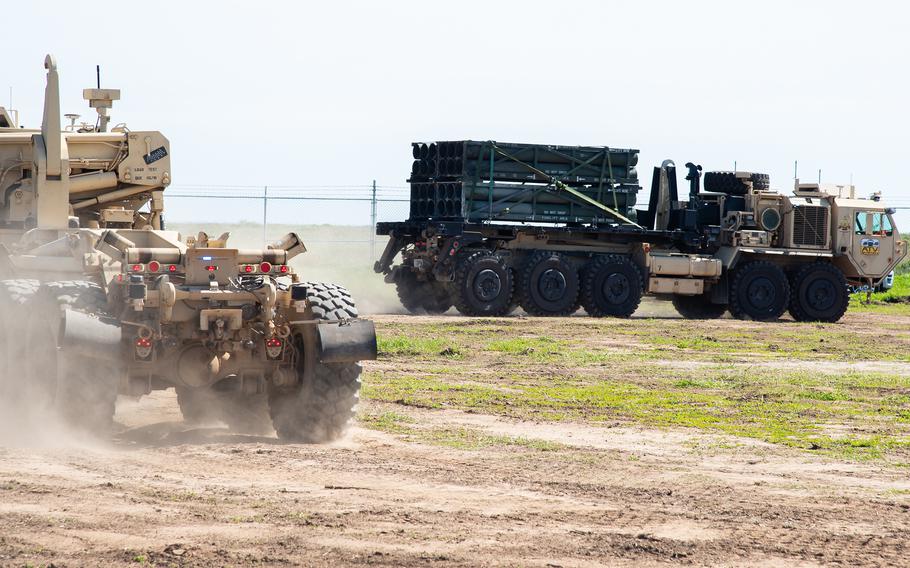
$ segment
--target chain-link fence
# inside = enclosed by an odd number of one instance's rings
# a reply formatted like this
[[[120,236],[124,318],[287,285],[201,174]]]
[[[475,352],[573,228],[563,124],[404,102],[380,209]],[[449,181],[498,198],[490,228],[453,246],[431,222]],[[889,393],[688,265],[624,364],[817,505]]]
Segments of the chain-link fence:
[[[371,252],[375,252],[376,243],[375,226],[378,221],[395,221],[407,219],[409,212],[409,190],[407,186],[381,185],[374,183],[366,185],[327,186],[239,186],[187,185],[170,187],[166,193],[170,221],[182,225],[216,220],[217,224],[240,225],[247,229],[244,233],[248,239],[253,224],[261,227],[261,240],[267,243],[272,232],[270,226],[305,226],[312,227],[331,226],[339,228],[309,241],[320,242],[323,237],[336,244],[369,244]]]
[[[231,232],[231,246],[242,248],[258,248],[291,231],[299,233],[309,251],[293,261],[294,268],[306,280],[333,282],[347,286],[358,300],[358,305],[364,313],[397,312],[401,310],[394,288],[384,283],[382,276],[373,272],[372,267],[388,240],[375,234],[376,222],[406,220],[409,215],[409,187],[368,184],[344,186],[172,186],[164,193],[167,204],[166,227],[188,235],[203,230],[212,235]]]

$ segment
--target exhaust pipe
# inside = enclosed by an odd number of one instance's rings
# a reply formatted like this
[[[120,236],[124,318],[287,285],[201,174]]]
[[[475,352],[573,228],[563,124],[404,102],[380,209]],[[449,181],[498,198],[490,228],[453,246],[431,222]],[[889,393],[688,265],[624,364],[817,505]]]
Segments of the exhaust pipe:
[[[80,312],[67,309],[63,313],[63,317],[60,324],[58,345],[62,349],[84,357],[105,360],[118,360],[121,343],[121,328],[117,325],[104,322],[99,319]]]
[[[377,343],[374,323],[370,320],[353,319],[349,321],[336,324],[320,324],[316,326],[319,343],[319,360],[324,363],[335,363],[354,362],[364,360],[375,360],[377,356]]]

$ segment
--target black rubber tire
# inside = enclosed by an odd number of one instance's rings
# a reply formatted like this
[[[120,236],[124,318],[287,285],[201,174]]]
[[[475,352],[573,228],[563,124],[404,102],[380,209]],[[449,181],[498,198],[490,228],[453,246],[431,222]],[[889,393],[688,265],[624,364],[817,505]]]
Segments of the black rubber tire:
[[[71,427],[101,436],[109,432],[114,414],[119,385],[118,354],[114,354],[114,361],[108,362],[88,358],[78,353],[58,350],[58,332],[63,311],[67,309],[101,316],[105,315],[107,299],[102,288],[92,282],[80,281],[47,282],[36,292],[30,310],[27,329],[28,351],[27,376],[33,403],[51,410]]]
[[[22,384],[20,380],[24,374],[23,365],[26,359],[26,343],[22,325],[27,319],[27,306],[39,288],[39,281],[30,279],[0,280],[0,401],[11,407],[16,406]]]
[[[503,258],[488,251],[463,251],[456,262],[452,296],[455,307],[461,314],[468,316],[501,316],[513,309],[514,279],[513,274]]]
[[[293,284],[293,288],[302,288],[306,290],[306,302],[313,318],[326,321],[343,321],[349,319],[357,318],[359,314],[354,301],[349,291],[343,286],[331,284],[314,282]]]
[[[292,335],[301,354],[298,371],[303,378],[301,385],[294,389],[271,389],[268,396],[269,410],[274,428],[281,439],[309,443],[326,443],[340,438],[345,432],[356,413],[360,392],[362,367],[357,363],[319,363],[318,358],[314,325],[306,325],[292,330]],[[295,284],[305,289],[307,306],[304,319],[315,319],[325,321],[339,321],[357,317],[357,310],[349,293],[344,287],[317,283]]]
[[[192,388],[186,387],[176,387],[178,404],[185,420],[190,423],[203,424],[215,421],[224,422],[232,432],[259,435],[270,434],[273,429],[266,398],[262,395],[252,395],[231,391],[219,391],[217,385],[213,387]]]
[[[556,252],[546,251],[535,251],[525,262],[519,281],[519,304],[527,314],[538,316],[566,316],[578,310],[580,282],[578,271],[568,258]]]
[[[835,322],[841,319],[846,312],[849,302],[848,284],[842,271],[831,263],[825,262],[813,262],[802,267],[794,274],[791,283],[791,295],[789,309],[790,315],[797,321]]]
[[[674,307],[680,315],[687,319],[695,319],[699,320],[708,319],[716,319],[721,317],[727,312],[727,306],[722,304],[716,304],[712,303],[707,295],[704,294],[695,296],[673,295],[672,302]]]
[[[588,314],[594,317],[603,317],[607,316],[628,318],[636,311],[641,301],[643,290],[641,271],[629,257],[621,255],[600,255],[593,258],[583,270],[582,281],[581,303]]]
[[[752,182],[754,190],[765,191],[770,190],[770,177],[768,174],[760,173],[752,173],[750,179]]]
[[[396,289],[399,299],[404,307],[410,312],[416,314],[440,314],[449,310],[452,306],[449,287],[445,283],[434,281],[419,281],[415,273],[406,269],[398,272],[396,280]]]
[[[730,310],[733,316],[739,319],[749,319],[757,321],[770,321],[778,319],[787,309],[790,299],[790,285],[782,269],[778,266],[766,261],[751,261],[737,268],[732,277],[730,287]]]

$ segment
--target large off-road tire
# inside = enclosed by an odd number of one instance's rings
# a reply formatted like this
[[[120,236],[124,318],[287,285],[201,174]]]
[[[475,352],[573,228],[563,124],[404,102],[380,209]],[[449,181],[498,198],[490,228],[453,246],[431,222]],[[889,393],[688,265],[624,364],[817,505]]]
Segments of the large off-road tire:
[[[723,171],[709,171],[704,174],[704,185],[705,191],[711,192],[724,193],[732,195],[745,195],[749,189],[745,179],[736,177],[735,172]],[[769,175],[760,173],[752,173],[749,178],[752,183],[752,188],[761,191],[768,190],[770,186]]]
[[[727,306],[723,304],[716,304],[711,302],[709,296],[702,294],[694,296],[674,295],[672,299],[672,303],[674,307],[680,315],[687,319],[716,319],[721,317],[727,310]]]
[[[417,314],[440,314],[446,312],[452,305],[449,288],[445,283],[434,281],[420,281],[415,273],[409,270],[402,270],[398,272],[396,283],[396,290],[400,301],[409,312]]]
[[[787,308],[790,298],[790,285],[782,269],[778,266],[766,261],[751,261],[737,268],[734,273],[730,286],[730,310],[733,316],[739,319],[750,319],[758,321],[769,321],[778,319]]]
[[[537,251],[528,258],[521,273],[519,281],[519,304],[529,315],[544,316],[565,316],[577,311],[580,285],[578,271],[568,258],[556,252],[544,251]]]
[[[463,251],[457,260],[452,294],[455,307],[461,314],[469,316],[501,316],[513,309],[514,278],[512,272],[503,258],[488,251]]]
[[[269,434],[272,430],[272,423],[266,398],[262,395],[253,395],[232,391],[220,391],[217,384],[213,387],[192,388],[188,387],[176,387],[178,404],[186,422],[194,424],[205,424],[217,421],[224,423],[233,432],[258,435]]]
[[[90,282],[80,281],[50,282],[41,286],[30,305],[27,328],[28,356],[26,379],[29,385],[30,403],[53,412],[71,427],[98,434],[105,434],[110,428],[114,414],[119,380],[117,365],[119,354],[112,354],[112,361],[93,359],[78,353],[58,349],[60,322],[64,311],[68,309],[94,315],[103,316],[107,305],[106,296],[100,287]]]
[[[845,313],[849,303],[849,297],[847,281],[842,271],[834,265],[827,262],[813,262],[802,267],[793,275],[791,286],[791,294],[789,312],[796,321],[837,322]]]
[[[628,257],[620,255],[600,255],[591,260],[583,271],[582,282],[581,302],[588,314],[594,317],[603,317],[608,316],[628,318],[636,311],[641,301],[643,289],[641,271]]]
[[[28,314],[27,306],[39,288],[39,281],[27,279],[0,280],[0,403],[13,407],[18,404],[17,398],[24,385],[24,363],[26,359],[25,322]]]
[[[322,363],[318,361],[318,349],[315,325],[304,325],[292,330],[292,335],[302,356],[298,369],[303,383],[291,390],[273,388],[269,393],[269,408],[274,428],[280,439],[310,443],[325,443],[341,438],[356,413],[361,384],[361,366],[357,363]],[[353,299],[345,288],[328,284],[306,283],[295,285],[304,288],[307,306],[304,318],[326,321],[337,321],[356,318],[358,314]]]

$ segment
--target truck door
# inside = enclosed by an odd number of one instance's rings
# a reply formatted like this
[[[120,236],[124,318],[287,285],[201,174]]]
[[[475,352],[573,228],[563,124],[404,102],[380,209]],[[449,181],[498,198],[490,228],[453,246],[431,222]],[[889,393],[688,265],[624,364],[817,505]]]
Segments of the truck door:
[[[860,267],[865,274],[873,278],[883,277],[890,268],[893,258],[896,237],[893,224],[889,215],[881,211],[857,211],[855,215],[853,245],[850,252],[853,262]]]

